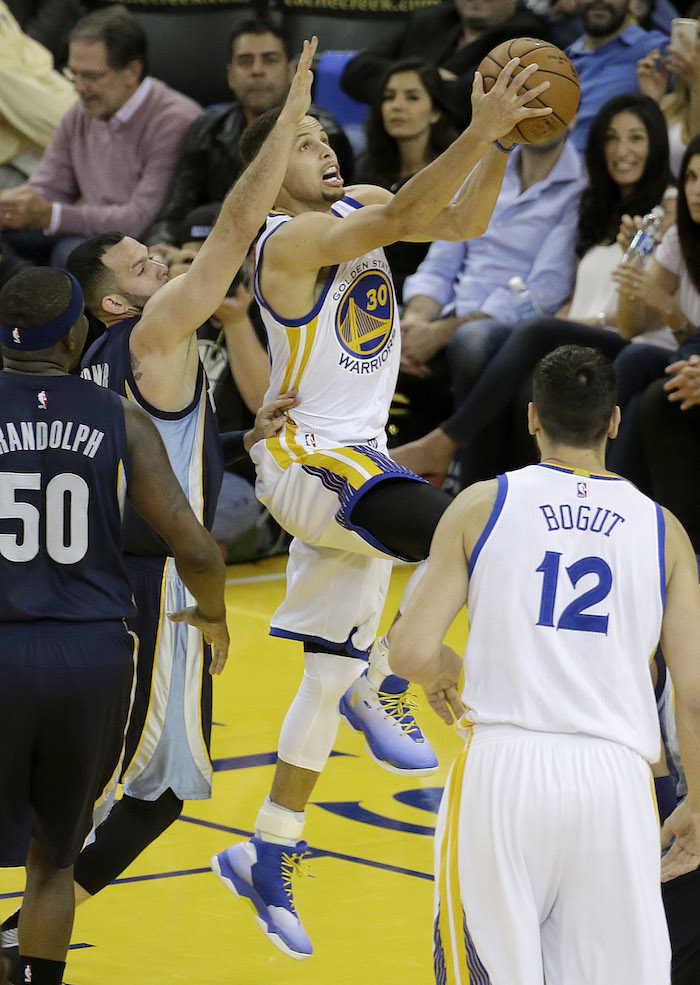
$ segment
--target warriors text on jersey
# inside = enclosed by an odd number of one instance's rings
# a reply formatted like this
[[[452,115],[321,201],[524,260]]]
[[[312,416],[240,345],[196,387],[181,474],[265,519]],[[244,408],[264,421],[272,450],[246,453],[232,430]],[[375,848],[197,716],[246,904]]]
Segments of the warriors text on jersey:
[[[255,290],[268,336],[272,367],[267,400],[297,386],[302,403],[293,410],[293,418],[300,431],[319,435],[339,444],[360,443],[384,438],[384,428],[398,373],[400,350],[399,320],[391,274],[383,249],[375,249],[358,258],[332,267],[313,309],[303,318],[292,320],[283,318],[268,305],[260,290],[259,271],[266,241],[292,216],[272,212],[257,247]],[[352,199],[346,198],[331,207],[336,216],[345,217],[361,206]]]
[[[40,376],[1,372],[0,383],[0,622],[47,620],[89,621],[122,619],[132,612],[131,593],[124,564],[121,527],[128,467],[128,453],[123,409],[119,398],[72,376]]]
[[[468,596],[470,631],[465,658],[465,716],[474,723],[507,723],[538,731],[584,734],[612,740],[628,747],[652,763],[658,759],[660,742],[659,725],[648,665],[659,641],[665,595],[664,524],[661,508],[621,478],[591,475],[550,465],[535,465],[499,477],[497,501],[485,529],[471,556]]]

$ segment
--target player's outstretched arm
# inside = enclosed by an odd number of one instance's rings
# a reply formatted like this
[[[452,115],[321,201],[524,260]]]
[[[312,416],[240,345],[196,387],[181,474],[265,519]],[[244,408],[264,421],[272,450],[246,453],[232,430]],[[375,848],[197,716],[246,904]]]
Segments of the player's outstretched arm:
[[[525,104],[544,92],[548,86],[546,82],[526,92],[521,86],[537,69],[536,65],[526,66],[514,81],[513,74],[519,63],[517,58],[507,63],[490,91],[484,94],[481,76],[476,74],[472,100],[472,121],[467,129],[434,161],[411,178],[394,196],[380,189],[374,189],[359,200],[368,205],[340,222],[319,213],[306,213],[270,239],[265,249],[275,251],[276,262],[294,269],[317,270],[324,266],[347,261],[373,249],[401,240],[412,239],[429,225],[450,202],[494,140],[505,135],[521,120],[550,114],[550,108],[528,109]]]
[[[667,595],[662,627],[661,644],[674,686],[676,723],[680,753],[688,785],[688,795],[684,803],[671,814],[662,828],[662,844],[667,845],[675,835],[675,840],[662,862],[662,879],[666,881],[698,867],[700,863],[700,589],[695,555],[685,530],[673,515],[664,509],[666,524]]]
[[[225,614],[225,566],[216,542],[196,518],[171,468],[163,442],[154,424],[140,408],[123,399],[127,436],[131,465],[127,493],[132,504],[148,523],[152,525],[172,549],[179,575],[198,604],[175,615],[200,629],[213,648],[211,673],[220,673],[226,661],[229,643]]]
[[[163,287],[145,305],[142,316],[132,334],[134,341],[169,349],[194,333],[220,306],[253,241],[275,201],[282,183],[298,124],[308,112],[313,77],[310,68],[317,44],[315,36],[310,42],[306,41],[283,109],[272,131],[259,152],[234,185],[225,199],[215,225],[187,272]]]
[[[443,515],[434,534],[426,572],[419,582],[403,614],[389,632],[389,658],[392,669],[398,674],[422,685],[432,707],[448,724],[452,724],[452,714],[459,715],[461,710],[456,688],[463,661],[442,641],[457,614],[466,602],[469,576],[468,557],[487,521],[495,500],[497,484],[494,480],[476,484],[458,496]]]

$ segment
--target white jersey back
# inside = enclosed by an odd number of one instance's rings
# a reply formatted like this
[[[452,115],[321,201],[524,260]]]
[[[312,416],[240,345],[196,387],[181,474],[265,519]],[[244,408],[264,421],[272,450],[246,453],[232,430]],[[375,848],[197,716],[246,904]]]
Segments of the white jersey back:
[[[360,257],[333,267],[312,310],[303,318],[295,320],[284,319],[269,306],[260,290],[259,271],[265,245],[270,236],[292,216],[272,212],[256,249],[255,292],[267,332],[271,359],[271,378],[266,400],[293,387],[298,387],[301,402],[291,413],[300,431],[324,436],[339,444],[362,443],[384,437],[384,429],[398,374],[400,355],[399,318],[391,273],[383,249],[375,249]],[[341,219],[362,205],[346,197],[331,208]]]
[[[465,657],[465,685],[462,697],[467,709],[466,718],[476,723],[509,723],[533,730],[589,734],[622,743],[654,763],[660,750],[659,723],[648,664],[659,641],[665,595],[664,522],[661,508],[625,480],[537,464],[500,477],[496,505],[470,559],[468,602],[470,628]]]

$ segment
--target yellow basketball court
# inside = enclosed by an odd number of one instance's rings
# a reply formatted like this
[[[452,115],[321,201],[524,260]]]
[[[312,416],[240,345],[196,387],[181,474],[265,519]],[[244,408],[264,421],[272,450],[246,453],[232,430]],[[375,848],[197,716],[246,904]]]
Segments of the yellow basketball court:
[[[113,885],[78,910],[65,979],[70,985],[176,985],[179,981],[226,985],[428,985],[433,981],[431,954],[433,889],[432,835],[440,793],[451,761],[461,748],[460,738],[434,715],[423,698],[419,719],[441,760],[439,773],[419,780],[383,771],[365,753],[362,737],[342,723],[333,755],[311,798],[305,832],[310,848],[311,878],[295,878],[295,902],[316,950],[310,959],[297,963],[274,948],[255,924],[249,904],[230,895],[209,869],[210,855],[251,834],[259,805],[270,789],[279,727],[302,674],[301,644],[267,636],[269,618],[284,595],[284,557],[254,564],[228,567],[227,599],[231,645],[228,667],[215,684],[212,754],[216,771],[212,800],[186,803],[182,817]],[[13,910],[23,887],[23,870],[0,870],[0,920]],[[395,566],[384,619],[388,627],[412,566]],[[447,640],[460,652],[466,638],[466,616],[461,616]]]

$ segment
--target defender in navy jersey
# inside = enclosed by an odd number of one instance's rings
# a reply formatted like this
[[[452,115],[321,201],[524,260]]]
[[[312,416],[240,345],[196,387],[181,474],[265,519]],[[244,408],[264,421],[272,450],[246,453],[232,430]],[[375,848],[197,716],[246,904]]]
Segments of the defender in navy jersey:
[[[175,618],[195,620],[215,646],[217,671],[224,665],[228,645],[224,600],[224,568],[216,544],[197,521],[172,473],[160,438],[145,414],[110,392],[67,373],[82,351],[87,331],[82,292],[75,278],[56,269],[30,268],[14,276],[0,292],[0,336],[4,366],[0,376],[0,804],[0,866],[27,865],[25,912],[19,937],[20,980],[38,985],[60,985],[73,919],[73,867],[84,842],[118,778],[131,700],[138,639],[125,625],[135,610],[123,552],[122,517],[127,496],[171,548],[180,572],[198,604],[197,611],[176,613]]]
[[[297,126],[310,105],[311,63],[316,44],[307,42],[277,126],[260,153],[227,196],[214,227],[187,272],[169,282],[167,268],[135,240],[115,232],[90,239],[71,254],[67,267],[84,288],[87,307],[107,328],[83,362],[84,376],[121,394],[147,412],[162,436],[174,472],[198,519],[205,524],[212,520],[221,477],[222,457],[205,378],[198,356],[196,331],[220,305],[278,191]],[[136,694],[127,739],[122,779],[125,793],[75,865],[76,901],[81,902],[107,885],[179,815],[185,798],[202,799],[210,796],[212,772],[209,750],[211,723],[210,655],[195,624],[170,622],[164,614],[192,603],[169,548],[139,517],[127,512],[125,529],[128,571],[139,613],[130,623],[141,639]],[[270,434],[278,429],[276,414],[293,403],[291,399],[273,403]],[[248,442],[260,436],[249,431]]]
[[[436,532],[426,573],[409,602],[402,620],[390,633],[395,671],[418,675],[446,723],[455,715],[467,741],[449,776],[436,827],[434,957],[436,983],[443,985],[475,980],[500,985],[669,985],[671,954],[659,882],[695,869],[700,862],[700,595],[695,557],[684,529],[670,513],[605,468],[606,440],[616,436],[620,418],[613,367],[597,350],[565,345],[544,358],[535,370],[528,420],[541,454],[541,463],[471,487],[449,507]],[[661,833],[662,844],[676,839],[660,864],[658,819],[650,766],[660,760],[661,735],[649,663],[660,640],[674,683],[678,739],[689,796],[668,818]],[[471,628],[463,660],[441,641],[466,600]],[[459,696],[456,685],[463,669],[464,686]]]

